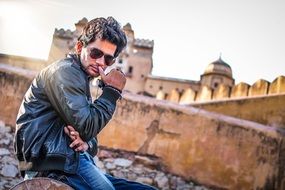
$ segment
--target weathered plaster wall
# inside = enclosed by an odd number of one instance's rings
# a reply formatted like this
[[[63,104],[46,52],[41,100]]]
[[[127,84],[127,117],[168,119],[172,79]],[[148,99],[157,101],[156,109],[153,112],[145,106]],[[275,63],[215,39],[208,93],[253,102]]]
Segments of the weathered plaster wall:
[[[214,101],[210,101],[202,103],[197,103],[189,104],[192,106],[210,111],[219,113],[239,118],[247,120],[255,121],[255,122],[271,126],[280,127],[285,129],[285,93],[280,94],[269,95],[247,98],[234,99],[226,100]]]
[[[276,189],[283,190],[285,186],[285,150],[283,129],[262,125],[256,123],[216,114],[192,107],[179,105],[165,101],[160,101],[140,96],[136,96],[128,94],[124,94],[124,99],[120,101],[112,121],[106,127],[99,136],[100,144],[109,147],[135,151],[145,154],[149,154],[159,156],[169,171],[180,175],[206,185],[218,187],[224,189]],[[34,75],[23,70],[0,67],[1,84],[0,89],[1,96],[0,103],[1,108],[0,119],[6,123],[13,124],[22,98],[30,83]]]
[[[172,91],[176,91],[178,95],[179,93],[182,94],[183,91],[187,89],[196,90],[197,92],[200,87],[200,82],[194,81],[189,80],[175,79],[164,77],[159,77],[151,76],[151,75],[147,77],[146,82],[144,87],[144,91],[150,94],[150,95],[155,96],[160,92],[164,94],[163,100],[164,98],[168,99],[173,100],[172,95]]]
[[[39,59],[27,57],[11,55],[3,54],[0,53],[0,64],[6,64],[11,66],[20,67],[26,69],[35,70],[33,71],[38,71],[47,66],[48,65],[47,61]]]
[[[132,151],[136,151],[145,154],[153,154],[162,158],[163,161],[170,171],[207,185],[227,189],[282,189],[284,164],[284,143],[284,136],[282,130],[277,128],[267,126],[218,114],[216,114],[202,110],[170,103],[165,101],[156,101],[150,98],[127,95],[125,95],[125,99],[120,102],[115,114],[114,118],[99,136],[100,144],[114,148],[121,148]]]
[[[6,124],[13,126],[15,126],[16,117],[18,112],[19,107],[22,101],[23,97],[29,86],[33,78],[36,74],[36,72],[34,72],[15,67],[14,67],[7,65],[0,64],[0,116],[0,120],[4,120]]]
[[[231,87],[224,84],[218,85],[216,89],[205,85],[201,85],[198,90],[190,86],[183,90],[182,94],[176,88],[169,89],[169,91],[178,91],[175,93],[170,93],[175,95],[164,98],[161,95],[161,91],[158,91],[156,95],[157,99],[166,99],[173,102],[178,102],[182,104],[202,103],[206,101],[211,101],[231,99],[242,98],[249,98],[253,97],[260,96],[285,93],[285,76],[281,75],[272,81],[271,83],[265,80],[261,79],[258,80],[253,84],[251,86],[247,83],[241,82]],[[193,92],[189,93],[189,90]]]

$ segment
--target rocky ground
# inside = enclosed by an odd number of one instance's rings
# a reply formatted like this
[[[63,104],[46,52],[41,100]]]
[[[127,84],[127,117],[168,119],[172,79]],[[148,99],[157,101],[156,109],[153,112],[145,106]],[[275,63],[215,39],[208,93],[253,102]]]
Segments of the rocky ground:
[[[158,158],[150,156],[142,155],[138,155],[132,152],[127,152],[125,151],[108,149],[101,146],[99,152],[94,159],[97,166],[104,172],[106,172],[114,176],[124,178],[135,181],[144,183],[149,184],[163,190],[171,189],[180,190],[207,190],[208,188],[193,183],[185,180],[181,177],[165,172],[165,168],[161,164]],[[18,163],[15,157],[13,149],[13,136],[14,132],[11,127],[7,126],[0,120],[0,190],[7,190],[16,184],[23,180],[20,176],[17,167]]]

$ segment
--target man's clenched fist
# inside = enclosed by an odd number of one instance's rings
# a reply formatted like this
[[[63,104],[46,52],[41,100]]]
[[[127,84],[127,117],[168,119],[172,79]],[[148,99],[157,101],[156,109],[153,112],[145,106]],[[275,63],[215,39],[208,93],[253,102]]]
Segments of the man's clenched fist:
[[[122,91],[125,86],[126,82],[126,78],[123,72],[119,70],[113,69],[107,74],[106,75],[101,67],[99,67],[99,72],[103,82],[107,85],[114,87],[121,91]]]

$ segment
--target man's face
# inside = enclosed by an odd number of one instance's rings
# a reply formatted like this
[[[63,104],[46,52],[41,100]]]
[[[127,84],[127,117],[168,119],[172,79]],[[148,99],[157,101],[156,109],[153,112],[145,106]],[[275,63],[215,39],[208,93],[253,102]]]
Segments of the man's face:
[[[85,47],[82,47],[80,55],[81,62],[87,73],[92,77],[97,77],[100,75],[99,72],[99,67],[100,67],[104,70],[109,66],[113,64],[114,62],[114,57],[113,57],[116,50],[116,45],[113,44],[108,41],[99,39],[96,39],[95,41],[89,44]]]

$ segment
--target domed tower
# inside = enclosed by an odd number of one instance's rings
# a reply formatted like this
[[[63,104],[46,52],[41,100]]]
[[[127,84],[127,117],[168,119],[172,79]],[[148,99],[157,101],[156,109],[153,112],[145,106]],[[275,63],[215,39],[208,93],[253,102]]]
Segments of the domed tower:
[[[221,55],[219,58],[219,59],[209,64],[206,69],[204,73],[204,74],[201,75],[201,84],[209,87],[213,89],[217,88],[220,85],[218,84],[223,84],[227,86],[232,87],[234,84],[234,80],[232,76],[232,70],[230,66],[221,59]]]

